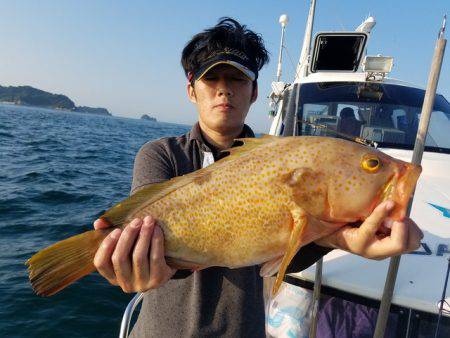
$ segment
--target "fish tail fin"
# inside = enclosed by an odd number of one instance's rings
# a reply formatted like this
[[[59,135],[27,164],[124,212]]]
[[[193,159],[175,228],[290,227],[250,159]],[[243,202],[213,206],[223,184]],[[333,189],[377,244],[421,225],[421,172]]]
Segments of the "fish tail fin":
[[[112,230],[111,229],[94,230],[86,232],[56,243],[38,252],[25,262],[28,267],[30,281],[34,290],[38,295],[45,296],[51,296],[75,281],[96,270],[93,261],[95,254],[102,241]]]

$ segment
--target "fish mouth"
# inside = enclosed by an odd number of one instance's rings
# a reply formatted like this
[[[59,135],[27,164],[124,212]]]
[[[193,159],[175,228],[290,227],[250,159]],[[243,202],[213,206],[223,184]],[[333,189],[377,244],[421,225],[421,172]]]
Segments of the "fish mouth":
[[[394,209],[389,216],[394,220],[398,221],[403,219],[406,215],[408,204],[411,197],[415,189],[416,184],[422,170],[421,166],[408,163],[404,163],[398,173],[392,175],[392,176],[381,190],[381,202],[387,200],[392,200],[396,203]]]
[[[387,183],[385,184],[381,190],[380,202],[382,202],[392,198],[392,195],[395,187],[398,180],[398,178],[394,173],[389,179]]]

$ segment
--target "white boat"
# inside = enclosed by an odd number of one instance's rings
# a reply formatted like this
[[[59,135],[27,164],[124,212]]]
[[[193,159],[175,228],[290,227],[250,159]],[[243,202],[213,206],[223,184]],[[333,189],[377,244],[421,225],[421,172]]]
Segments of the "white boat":
[[[311,40],[315,1],[312,1],[301,55],[295,79],[292,83],[273,82],[270,98],[274,116],[270,131],[274,135],[313,135],[352,138],[375,146],[391,156],[410,162],[412,158],[414,144],[425,94],[425,89],[388,76],[393,64],[393,57],[365,56],[366,47],[376,20],[370,16],[353,32],[320,32]],[[391,318],[397,318],[395,328],[389,327],[395,337],[434,337],[439,326],[439,337],[450,337],[450,297],[445,294],[444,289],[448,275],[450,247],[450,105],[443,95],[436,94],[422,161],[423,171],[417,186],[411,212],[411,216],[424,232],[420,250],[402,256],[392,299]],[[383,293],[389,260],[378,261],[370,260],[339,250],[334,250],[324,257],[322,272],[322,300],[339,299],[347,301],[346,305],[356,309],[362,305],[378,310]],[[316,265],[286,278],[288,282],[313,290],[316,273]],[[442,310],[440,306],[444,298]]]
[[[366,47],[376,20],[370,16],[353,32],[324,32],[317,34],[310,49],[315,0],[312,0],[301,56],[296,77],[292,83],[276,82],[272,83],[271,105],[274,109],[270,135],[315,135],[337,137],[345,135],[376,146],[390,155],[410,162],[426,89],[387,76],[393,66],[393,57],[365,56]],[[394,337],[434,337],[449,261],[450,247],[450,103],[441,95],[436,95],[426,146],[422,161],[423,171],[416,190],[411,216],[425,233],[421,249],[402,257],[391,307],[391,311],[397,318]],[[355,306],[379,307],[389,262],[368,260],[337,249],[324,256],[322,284],[322,299],[342,299]],[[314,286],[316,269],[314,265],[304,271],[285,277],[288,282],[312,290]],[[142,294],[137,294],[127,307],[122,322],[120,337],[127,337],[131,314],[142,298]],[[450,297],[445,297],[440,324],[440,336],[450,335]]]

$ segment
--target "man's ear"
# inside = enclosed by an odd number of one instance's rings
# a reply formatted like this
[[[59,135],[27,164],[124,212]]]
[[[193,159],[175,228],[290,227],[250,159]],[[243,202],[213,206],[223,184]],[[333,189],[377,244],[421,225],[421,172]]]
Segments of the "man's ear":
[[[256,80],[253,85],[253,89],[251,99],[251,103],[254,103],[256,100],[258,96],[258,85]]]
[[[195,92],[194,86],[190,83],[192,82],[188,82],[187,87],[187,93],[189,100],[193,103],[197,103]]]

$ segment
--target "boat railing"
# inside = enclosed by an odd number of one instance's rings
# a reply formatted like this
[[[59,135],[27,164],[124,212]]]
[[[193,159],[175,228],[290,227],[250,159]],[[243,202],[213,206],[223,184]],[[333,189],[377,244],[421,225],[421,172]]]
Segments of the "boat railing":
[[[127,306],[124,313],[122,318],[119,336],[119,338],[127,338],[129,333],[130,325],[133,313],[135,309],[139,304],[142,301],[144,293],[137,293],[132,299]]]

